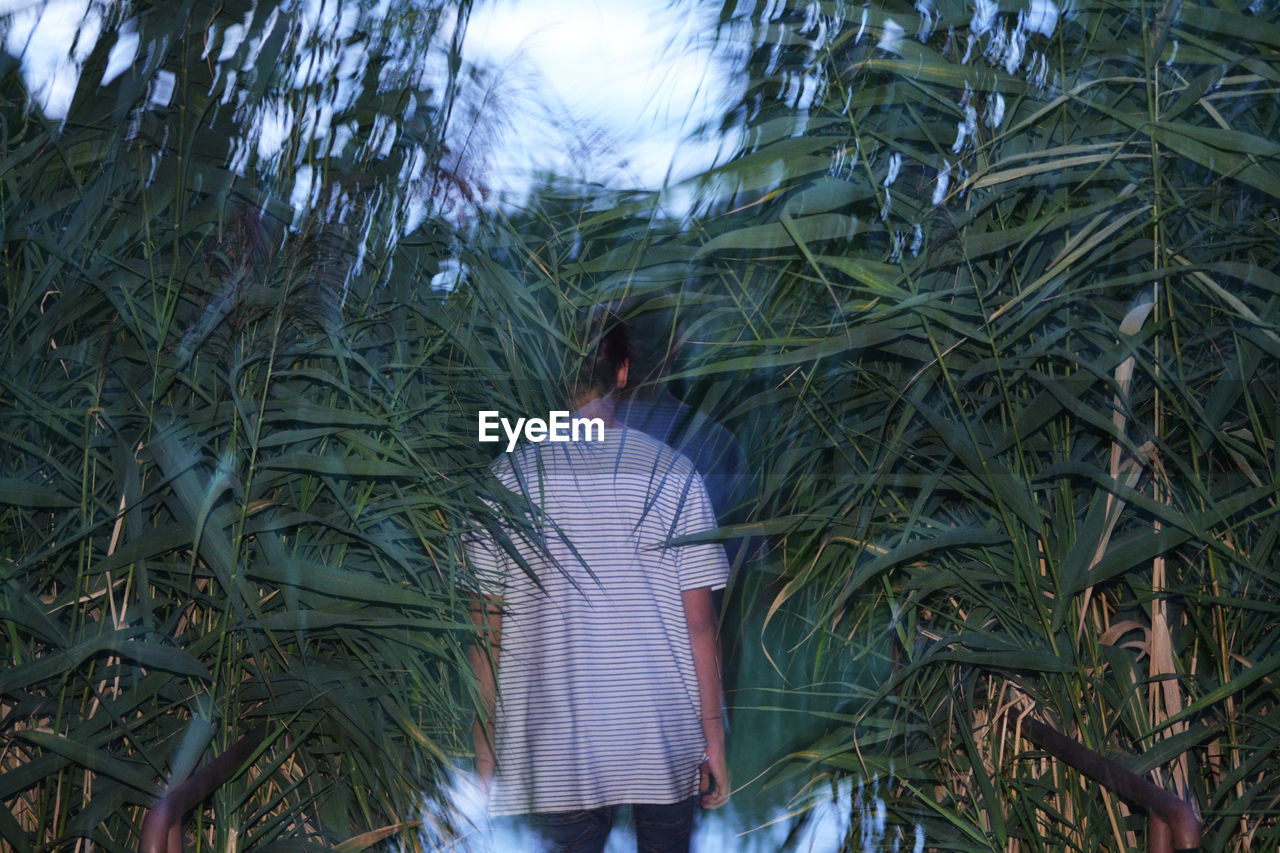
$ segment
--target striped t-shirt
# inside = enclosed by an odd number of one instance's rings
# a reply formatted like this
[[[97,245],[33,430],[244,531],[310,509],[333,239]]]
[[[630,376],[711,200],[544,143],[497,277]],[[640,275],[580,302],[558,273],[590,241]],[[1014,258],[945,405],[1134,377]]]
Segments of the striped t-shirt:
[[[623,803],[675,803],[695,795],[705,743],[700,724],[700,701],[681,593],[698,587],[722,588],[729,568],[720,544],[669,545],[671,539],[712,530],[716,522],[705,488],[688,459],[635,429],[607,428],[604,442],[527,444],[497,460],[493,472],[506,487],[529,498],[533,513],[541,509],[536,537],[509,534],[526,567],[487,536],[467,544],[485,593],[501,598],[503,608],[495,733],[497,768],[490,798],[491,814],[569,811]]]

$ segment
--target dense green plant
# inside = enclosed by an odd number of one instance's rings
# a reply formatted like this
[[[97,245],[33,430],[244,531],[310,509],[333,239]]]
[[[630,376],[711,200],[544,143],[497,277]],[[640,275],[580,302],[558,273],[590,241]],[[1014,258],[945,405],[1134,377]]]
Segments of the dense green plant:
[[[581,307],[628,296],[637,311],[671,312],[684,349],[672,385],[743,438],[753,474],[739,532],[762,537],[766,552],[736,574],[729,634],[735,728],[730,740],[744,757],[772,743],[797,809],[839,790],[856,818],[875,791],[888,805],[884,842],[944,849],[1130,849],[1144,838],[1144,817],[1034,750],[1000,722],[1005,709],[1026,711],[1178,791],[1202,812],[1207,850],[1275,847],[1275,612],[1277,365],[1280,25],[1265,4],[899,2],[725,6],[723,33],[744,48],[743,95],[717,130],[741,135],[738,154],[667,196],[542,191],[529,212],[465,231],[448,212],[481,192],[468,160],[440,145],[448,102],[422,98],[385,160],[368,140],[405,103],[370,86],[352,107],[352,150],[299,134],[289,154],[235,173],[221,166],[238,128],[201,134],[214,110],[202,21],[170,40],[182,108],[137,112],[160,60],[116,86],[110,110],[84,92],[60,133],[6,95],[0,168],[5,284],[1,418],[4,648],[0,837],[19,848],[134,844],[141,806],[252,720],[273,722],[268,750],[201,815],[215,848],[306,838],[356,848],[420,819],[424,846],[451,833],[444,812],[421,811],[415,790],[439,801],[451,752],[467,749],[459,529],[477,510],[485,458],[470,437],[477,408],[546,409]],[[325,218],[324,188],[338,185],[352,202],[347,219]],[[390,192],[418,146],[421,194]],[[878,840],[873,811],[848,836],[848,850]],[[460,273],[451,296],[425,285],[449,268]],[[688,217],[670,215],[688,197],[700,200]]]
[[[451,834],[445,789],[466,711],[465,609],[459,601],[456,529],[477,500],[467,472],[483,466],[457,406],[485,389],[463,383],[457,346],[467,327],[427,284],[454,250],[474,175],[444,143],[457,6],[436,4],[383,12],[361,4],[194,4],[102,13],[104,37],[83,57],[79,87],[64,121],[25,97],[34,80],[9,61],[0,109],[0,208],[3,214],[3,313],[0,317],[0,597],[4,639],[0,643],[0,845],[8,849],[137,849],[143,808],[256,723],[267,723],[267,741],[246,770],[196,813],[200,847],[223,850],[308,841],[355,851],[415,824],[422,843]],[[106,88],[97,87],[113,49],[127,49],[131,32],[138,41]]]
[[[769,536],[772,552],[739,578],[739,605],[786,629],[734,635],[734,653],[774,665],[784,681],[756,670],[737,677],[736,703],[756,721],[797,693],[828,722],[825,736],[793,754],[789,772],[807,787],[797,806],[829,796],[816,780],[852,778],[888,797],[889,834],[910,845],[917,825],[937,849],[1126,849],[1140,845],[1147,824],[1122,801],[1040,754],[1003,723],[1005,710],[1031,713],[1180,793],[1203,814],[1207,850],[1276,844],[1274,730],[1264,720],[1277,706],[1275,632],[1276,461],[1280,174],[1276,100],[1280,29],[1266,5],[936,3],[725,5],[724,38],[746,45],[743,96],[719,130],[742,133],[741,153],[671,195],[697,193],[701,206],[683,222],[655,219],[627,234],[641,208],[586,213],[561,234],[577,248],[563,275],[591,282],[603,296],[640,295],[681,314],[687,360],[673,382],[747,440],[756,481],[747,531]]]
[[[801,754],[812,771],[885,783],[892,819],[942,849],[1124,849],[1138,845],[1146,824],[1115,797],[1040,757],[1001,723],[1004,709],[1023,709],[1162,782],[1202,811],[1208,850],[1276,844],[1274,731],[1263,719],[1277,707],[1275,633],[1276,456],[1280,162],[1275,101],[1280,27],[1266,7],[1094,3],[970,4],[786,5],[766,25],[725,12],[725,32],[751,34],[750,83],[729,125],[746,127],[745,152],[703,180],[712,202],[693,234],[677,236],[702,287],[695,333],[709,343],[695,375],[742,389],[722,411],[750,437],[760,478],[756,515],[778,543],[783,586],[770,609],[806,615],[814,630],[814,663],[886,654],[876,637],[893,637],[891,676],[846,682],[830,733]]]

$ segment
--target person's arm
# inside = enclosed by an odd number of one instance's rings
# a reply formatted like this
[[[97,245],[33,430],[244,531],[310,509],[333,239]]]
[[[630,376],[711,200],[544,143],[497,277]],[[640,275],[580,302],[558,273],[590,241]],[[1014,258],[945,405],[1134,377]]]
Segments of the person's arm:
[[[476,759],[476,770],[483,790],[487,791],[496,767],[494,747],[494,721],[496,705],[496,671],[500,649],[501,611],[496,598],[477,594],[472,597],[471,618],[478,631],[468,652],[469,659],[477,679],[479,705],[473,731]]]
[[[702,807],[708,809],[718,808],[728,801],[730,793],[730,783],[726,760],[724,720],[721,704],[722,692],[716,619],[710,587],[700,587],[682,592],[683,605],[691,644],[700,700],[701,725],[706,741],[706,759],[701,766],[702,788],[710,791],[702,797]]]

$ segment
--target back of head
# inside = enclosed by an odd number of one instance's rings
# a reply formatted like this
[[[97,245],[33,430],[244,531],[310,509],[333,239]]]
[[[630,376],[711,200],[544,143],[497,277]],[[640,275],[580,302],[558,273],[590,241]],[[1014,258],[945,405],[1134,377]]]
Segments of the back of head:
[[[680,319],[679,295],[666,288],[628,297],[619,303],[614,312],[615,316],[625,318],[628,337],[629,369],[625,393],[627,397],[646,399],[657,395],[666,385],[666,379],[674,371],[681,354],[681,345],[684,335],[683,323]]]
[[[590,324],[589,335],[585,346],[586,356],[577,376],[574,390],[577,397],[603,397],[614,391],[617,385],[619,371],[631,360],[631,337],[627,326],[616,313],[607,307],[594,309]]]

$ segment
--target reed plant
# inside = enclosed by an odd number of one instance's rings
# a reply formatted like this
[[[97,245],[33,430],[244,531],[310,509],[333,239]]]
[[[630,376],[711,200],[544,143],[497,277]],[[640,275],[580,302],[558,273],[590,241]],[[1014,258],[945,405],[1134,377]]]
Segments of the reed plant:
[[[807,641],[765,648],[785,672],[803,648],[808,673],[787,688],[821,700],[826,734],[791,754],[791,769],[806,786],[796,808],[843,790],[854,819],[847,850],[867,839],[858,799],[833,783],[849,778],[888,801],[884,843],[952,850],[1133,849],[1145,841],[1145,815],[1027,743],[1005,713],[1030,714],[1188,799],[1204,818],[1206,850],[1269,848],[1277,843],[1274,709],[1276,705],[1276,460],[1280,173],[1276,13],[1264,5],[939,2],[724,7],[723,36],[744,45],[744,94],[725,125],[742,131],[742,152],[697,180],[706,205],[681,228],[656,239],[666,259],[685,246],[699,356],[684,376],[748,442],[757,484],[746,531],[770,537],[773,592],[746,604],[808,625]]]
[[[258,722],[267,724],[267,739],[243,770],[198,809],[189,824],[196,849],[365,849],[390,836],[425,845],[456,834],[445,790],[464,743],[466,615],[458,589],[460,520],[479,505],[472,471],[484,463],[449,412],[471,389],[454,366],[461,327],[428,282],[450,257],[462,220],[447,211],[469,192],[466,171],[443,157],[446,104],[427,90],[435,81],[405,56],[431,57],[406,32],[434,45],[435,60],[457,54],[448,24],[467,9],[424,4],[381,19],[362,5],[192,4],[101,12],[101,40],[83,53],[79,87],[65,117],[25,95],[34,82],[10,62],[0,112],[0,206],[3,212],[3,314],[0,318],[0,595],[4,639],[0,643],[0,848],[16,850],[137,850],[144,809]],[[98,83],[133,36],[134,56],[106,85]],[[330,127],[317,130],[313,111],[337,104]]]
[[[61,128],[6,93],[0,128],[5,293],[0,350],[0,519],[4,665],[0,675],[0,839],[17,850],[133,847],[144,807],[256,721],[270,724],[264,749],[196,815],[192,837],[204,848],[443,846],[462,832],[447,808],[450,768],[465,757],[470,694],[461,530],[485,518],[487,453],[472,440],[479,408],[535,413],[555,407],[563,363],[582,347],[572,330],[583,307],[616,300],[667,316],[681,361],[665,382],[740,436],[752,472],[733,524],[719,535],[753,540],[726,599],[733,749],[773,784],[747,812],[784,792],[794,813],[836,794],[853,819],[845,845],[956,850],[1124,850],[1145,842],[1145,817],[1025,742],[1005,712],[1029,713],[1193,802],[1204,819],[1206,850],[1268,849],[1278,845],[1276,751],[1277,418],[1280,23],[1266,4],[883,2],[725,6],[720,29],[741,60],[742,93],[715,130],[732,136],[733,156],[664,195],[547,185],[523,211],[458,218],[482,183],[447,143],[446,106],[371,87],[350,107],[356,142],[336,153],[315,136],[290,137],[288,158],[228,168],[231,110],[220,105],[205,23],[231,26],[246,11],[193,7],[196,24],[158,31],[154,61],[102,92],[86,84]],[[346,193],[346,219],[299,215],[293,203],[303,165]],[[155,73],[181,68],[173,107],[146,106]],[[370,143],[389,116],[405,118],[387,155]],[[448,8],[402,25],[447,34]],[[413,192],[396,190],[418,147],[425,159]],[[251,32],[274,33],[262,8],[248,17]],[[257,95],[275,79],[258,65]],[[85,65],[106,65],[107,43]]]

